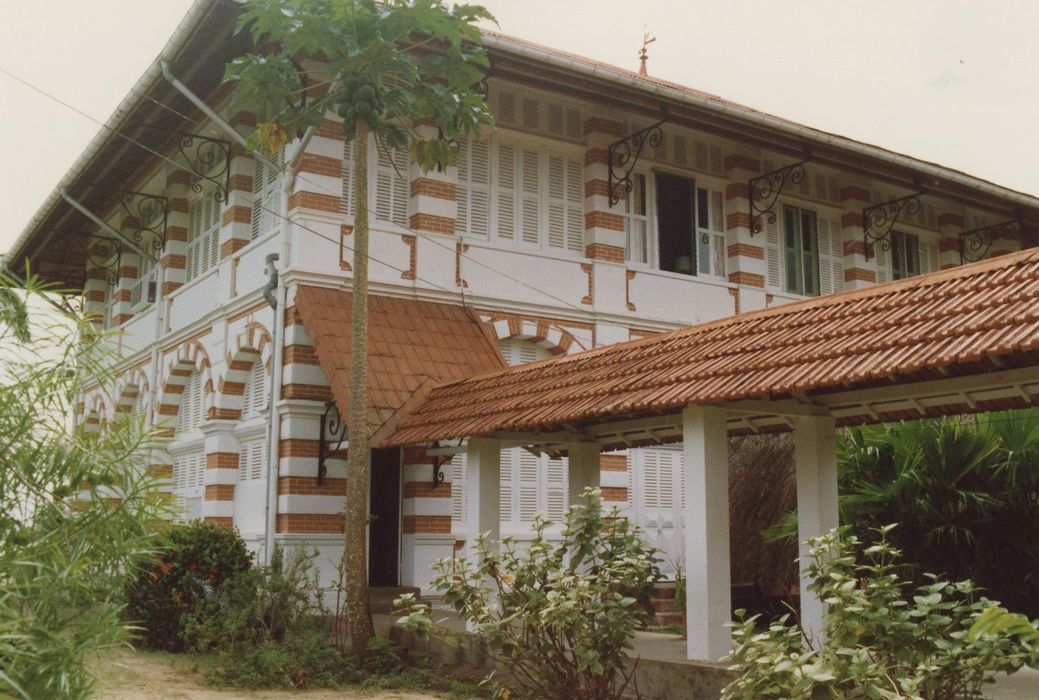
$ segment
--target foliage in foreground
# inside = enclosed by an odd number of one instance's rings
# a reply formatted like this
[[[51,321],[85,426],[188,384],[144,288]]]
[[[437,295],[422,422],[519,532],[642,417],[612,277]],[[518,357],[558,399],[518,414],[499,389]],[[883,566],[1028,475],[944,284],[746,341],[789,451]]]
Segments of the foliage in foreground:
[[[94,387],[109,407],[116,401],[113,368],[119,360],[106,336],[97,332],[87,318],[71,313],[52,311],[44,302],[61,298],[30,278],[27,292],[16,291],[13,281],[0,276],[0,574],[0,697],[81,698],[89,696],[94,681],[84,662],[90,653],[127,642],[130,634],[122,620],[124,574],[149,553],[161,504],[155,497],[154,481],[147,475],[147,453],[157,445],[140,418],[126,412],[96,423],[82,421],[72,429],[68,420],[85,389]]]
[[[164,534],[154,557],[126,582],[128,603],[126,617],[141,628],[139,643],[146,648],[176,652],[185,649],[185,625],[189,615],[200,611],[207,600],[222,589],[228,582],[251,566],[251,556],[237,531],[201,521],[195,521],[188,524],[171,526]]]
[[[586,490],[579,505],[570,508],[565,517],[562,541],[554,542],[544,538],[547,522],[539,516],[534,522],[534,538],[526,548],[505,537],[500,547],[481,536],[476,539],[477,563],[466,559],[443,559],[435,565],[437,574],[432,584],[486,641],[491,657],[506,669],[515,688],[499,687],[499,695],[557,700],[611,700],[636,691],[632,684],[634,668],[628,657],[635,631],[645,616],[641,606],[660,577],[655,550],[646,543],[636,528],[614,510],[604,515],[599,490]],[[399,621],[408,629],[423,635],[430,633],[433,625],[428,607],[406,596],[397,603],[409,613]]]
[[[824,638],[819,649],[811,648],[800,627],[785,617],[762,631],[753,617],[735,625],[733,667],[740,675],[722,694],[728,700],[847,698],[943,700],[979,697],[983,683],[998,673],[1015,671],[1026,665],[1039,663],[1039,644],[1006,625],[976,626],[991,615],[992,603],[979,595],[970,581],[951,583],[930,576],[930,582],[916,588],[898,574],[901,553],[887,542],[891,525],[876,532],[875,544],[863,547],[859,539],[844,529],[810,540],[810,590],[829,604],[824,620]]]
[[[858,538],[870,543],[876,529],[894,521],[901,524],[890,536],[892,544],[904,553],[904,560],[915,582],[924,583],[923,572],[935,572],[954,580],[970,579],[1012,610],[1039,617],[1039,408],[855,428],[845,433],[839,444],[839,488],[841,496],[841,522],[850,524]],[[772,534],[796,540],[796,514],[791,514]]]

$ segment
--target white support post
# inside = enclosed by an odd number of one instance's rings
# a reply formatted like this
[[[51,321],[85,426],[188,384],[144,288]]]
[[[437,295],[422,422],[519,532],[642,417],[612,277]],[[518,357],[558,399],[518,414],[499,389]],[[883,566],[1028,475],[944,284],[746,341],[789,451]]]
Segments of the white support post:
[[[839,525],[838,503],[835,420],[827,417],[804,417],[795,419],[795,451],[798,521],[798,537],[800,544],[800,555],[803,559],[808,556],[808,548],[804,543],[808,538],[824,534]],[[801,625],[816,647],[822,642],[822,618],[825,611],[825,604],[808,590],[804,574],[805,562],[801,561],[800,602]]]
[[[685,565],[687,576],[686,608],[688,629],[687,656],[689,660],[719,661],[731,651],[731,634],[726,625],[731,619],[728,458],[726,413],[722,408],[690,406],[683,411],[684,468],[686,472],[684,521]]]
[[[500,440],[483,438],[470,438],[467,447],[467,472],[468,520],[471,532],[467,533],[467,548],[470,559],[475,558],[475,540],[477,534],[484,533],[491,539],[497,542],[500,538],[500,459],[501,445]]]
[[[598,488],[600,484],[600,451],[598,443],[570,443],[568,447],[568,465],[569,505],[577,505],[580,501],[580,497],[586,488]]]

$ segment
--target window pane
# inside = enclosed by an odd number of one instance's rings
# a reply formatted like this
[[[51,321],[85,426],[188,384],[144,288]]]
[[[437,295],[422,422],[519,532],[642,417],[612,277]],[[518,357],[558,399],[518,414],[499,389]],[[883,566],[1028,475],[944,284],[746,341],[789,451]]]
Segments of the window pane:
[[[906,271],[909,276],[912,276],[920,274],[919,240],[917,236],[910,234],[906,234]]]
[[[819,258],[818,237],[815,212],[801,210],[801,235],[804,261],[803,270],[804,283],[803,288],[804,295],[818,295],[820,291],[819,284]]]
[[[784,207],[784,258],[786,274],[786,291],[798,294],[803,294],[802,259],[800,252],[800,223],[797,209],[792,207]]]
[[[711,229],[718,232],[724,232],[724,213],[723,200],[721,192],[713,191],[711,194]]]
[[[907,276],[906,257],[905,235],[899,231],[891,231],[890,236],[892,277],[896,280],[902,279]]]

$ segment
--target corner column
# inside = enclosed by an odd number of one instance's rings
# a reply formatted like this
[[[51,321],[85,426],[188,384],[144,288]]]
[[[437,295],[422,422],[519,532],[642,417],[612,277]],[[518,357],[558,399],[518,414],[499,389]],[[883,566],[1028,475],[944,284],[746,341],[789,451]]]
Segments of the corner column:
[[[234,501],[239,469],[240,445],[234,434],[235,420],[222,420],[214,419],[206,422],[202,429],[205,436],[206,467],[204,475],[204,491],[201,513],[203,520],[229,528],[234,527]]]
[[[468,521],[472,530],[466,537],[467,555],[470,559],[475,558],[476,535],[483,533],[496,542],[500,540],[500,460],[501,440],[485,438],[469,438],[467,450],[467,469]]]
[[[437,458],[428,456],[424,447],[405,447],[403,453],[401,564],[401,583],[419,587],[423,595],[432,594],[433,564],[440,559],[451,556],[455,539],[452,533],[452,489],[461,485],[452,484],[450,462],[440,466],[445,481],[434,483],[433,476]]]
[[[843,175],[840,179],[841,233],[843,252],[844,290],[850,290],[871,286],[877,282],[876,265],[876,257],[867,260],[864,238],[862,210],[870,205],[872,197],[868,181],[864,178],[851,178]]]
[[[814,646],[819,647],[823,625],[822,619],[825,609],[824,603],[808,590],[808,582],[805,577],[806,561],[809,548],[804,544],[807,539],[823,534],[837,527],[839,521],[836,454],[836,432],[834,419],[830,416],[797,418],[795,422],[795,450],[799,553],[801,558],[800,597],[801,624]]]
[[[761,152],[750,148],[728,154],[724,159],[725,177],[728,182],[725,193],[726,228],[726,267],[728,281],[739,286],[734,291],[735,312],[740,313],[766,307],[765,291],[767,272],[765,246],[766,230],[752,235],[748,180],[762,173]]]
[[[730,653],[732,635],[726,625],[731,619],[728,457],[726,413],[722,408],[690,406],[683,410],[683,428],[685,484],[684,532],[687,579],[686,609],[688,624],[687,660],[717,661]]]

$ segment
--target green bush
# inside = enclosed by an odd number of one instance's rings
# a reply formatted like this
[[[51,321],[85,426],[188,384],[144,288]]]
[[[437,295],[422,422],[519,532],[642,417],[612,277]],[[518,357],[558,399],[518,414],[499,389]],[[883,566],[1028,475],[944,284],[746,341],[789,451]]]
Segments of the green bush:
[[[362,676],[357,664],[344,656],[333,644],[327,623],[328,611],[323,607],[317,574],[313,562],[317,554],[295,549],[289,556],[279,547],[274,550],[270,565],[253,567],[228,581],[185,620],[185,638],[192,650],[211,654],[215,660],[207,678],[215,684],[246,688],[285,688],[334,687],[359,681]]]
[[[916,587],[899,575],[901,553],[888,543],[889,525],[874,532],[873,545],[865,546],[845,528],[810,541],[809,589],[828,603],[820,649],[810,647],[801,628],[784,617],[762,631],[753,617],[734,626],[736,647],[731,658],[739,677],[724,690],[723,698],[730,700],[854,698],[944,700],[979,696],[981,685],[998,672],[1012,672],[1036,660],[1035,648],[1010,625],[994,625],[972,630],[994,604],[977,595],[977,589],[968,581],[950,583],[931,576],[926,584]]]
[[[534,539],[525,547],[506,537],[500,548],[478,536],[477,540],[478,561],[445,558],[435,565],[434,587],[444,593],[444,599],[474,625],[487,643],[489,652],[525,696],[549,700],[595,699],[612,700],[630,691],[633,671],[626,666],[635,630],[647,616],[639,601],[647,600],[660,576],[655,549],[647,544],[636,528],[614,510],[604,515],[599,490],[587,490],[581,497],[582,503],[567,510],[562,541],[554,542],[543,537],[547,522],[538,516],[534,525]],[[430,633],[432,625],[428,607],[405,595],[397,603],[409,613],[400,620],[406,628],[421,635]],[[511,689],[498,688],[505,697]]]
[[[200,521],[188,524],[171,526],[164,536],[164,540],[155,558],[127,583],[127,617],[142,628],[140,641],[144,647],[177,652],[185,648],[185,624],[189,615],[199,612],[226,584],[251,566],[251,556],[237,531]]]

